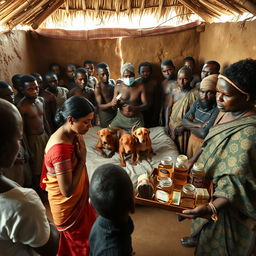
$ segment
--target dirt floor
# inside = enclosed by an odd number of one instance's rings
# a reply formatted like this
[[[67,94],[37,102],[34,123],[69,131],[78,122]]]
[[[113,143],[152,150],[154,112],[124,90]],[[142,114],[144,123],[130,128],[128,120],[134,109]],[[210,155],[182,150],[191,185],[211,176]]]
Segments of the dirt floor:
[[[141,206],[137,205],[135,214],[131,216],[134,222],[135,229],[132,236],[133,242],[133,247],[136,256],[193,256],[194,249],[183,248],[180,244],[180,238],[189,235],[190,231],[190,220],[185,220],[181,222],[178,222],[176,213],[171,212],[163,209]],[[52,220],[51,214],[49,210],[49,206],[46,204],[47,216]]]

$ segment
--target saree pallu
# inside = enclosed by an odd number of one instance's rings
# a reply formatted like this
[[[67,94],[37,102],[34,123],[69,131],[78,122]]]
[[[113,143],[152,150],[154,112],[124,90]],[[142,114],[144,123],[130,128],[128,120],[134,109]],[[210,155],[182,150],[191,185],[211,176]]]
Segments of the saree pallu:
[[[191,89],[191,90],[187,92],[184,96],[175,102],[172,107],[171,112],[169,119],[169,125],[174,128],[175,128],[181,125],[183,117],[189,110],[198,97],[198,90],[196,89]],[[175,140],[174,140],[178,148],[180,154],[186,154],[187,150],[188,141],[190,134],[188,131],[184,131],[182,135],[178,136],[176,136]]]
[[[205,255],[210,256],[250,256],[255,245],[256,215],[256,142],[256,116],[251,116],[245,117],[226,123],[217,125],[211,128],[203,144],[204,149],[198,161],[204,163],[206,175],[207,178],[212,180],[214,187],[214,197],[220,197],[228,199],[229,203],[218,212],[218,221],[216,222],[209,220],[198,218],[192,221],[192,235],[199,235],[199,241],[195,254],[201,256]]]
[[[58,255],[61,256],[89,255],[89,246],[88,241],[91,228],[96,218],[95,212],[89,203],[89,199],[88,195],[89,185],[88,179],[86,174],[86,170],[83,170],[78,184],[72,195],[69,197],[65,197],[61,194],[56,175],[59,175],[74,171],[77,161],[74,152],[74,145],[62,144],[57,144],[50,148],[45,156],[44,165],[42,172],[42,180],[41,185],[45,187],[48,192],[48,198],[54,222],[59,232],[60,239]]]

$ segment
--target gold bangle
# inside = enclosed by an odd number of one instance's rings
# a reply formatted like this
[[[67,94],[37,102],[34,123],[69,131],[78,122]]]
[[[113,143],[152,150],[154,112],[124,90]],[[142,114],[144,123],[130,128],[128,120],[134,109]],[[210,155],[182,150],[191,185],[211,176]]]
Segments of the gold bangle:
[[[215,223],[218,219],[217,212],[217,210],[213,203],[212,202],[208,202],[210,203],[208,204],[211,209],[212,213],[211,218]]]

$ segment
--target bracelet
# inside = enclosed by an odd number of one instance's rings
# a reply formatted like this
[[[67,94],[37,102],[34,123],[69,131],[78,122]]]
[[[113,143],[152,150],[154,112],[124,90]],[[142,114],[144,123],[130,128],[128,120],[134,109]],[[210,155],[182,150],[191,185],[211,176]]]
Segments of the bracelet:
[[[210,203],[208,204],[211,209],[212,213],[211,218],[215,223],[218,219],[217,212],[217,210],[213,203],[212,202],[208,202]]]

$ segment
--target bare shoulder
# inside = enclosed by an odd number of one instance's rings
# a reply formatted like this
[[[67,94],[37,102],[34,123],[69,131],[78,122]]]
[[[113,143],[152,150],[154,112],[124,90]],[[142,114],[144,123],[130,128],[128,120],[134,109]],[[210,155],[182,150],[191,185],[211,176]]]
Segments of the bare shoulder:
[[[56,132],[51,135],[50,139],[49,139],[45,148],[45,153],[47,153],[49,149],[53,146],[57,144],[63,144],[61,143],[68,144],[72,145],[72,142],[68,141],[63,134],[60,129],[60,127]]]

